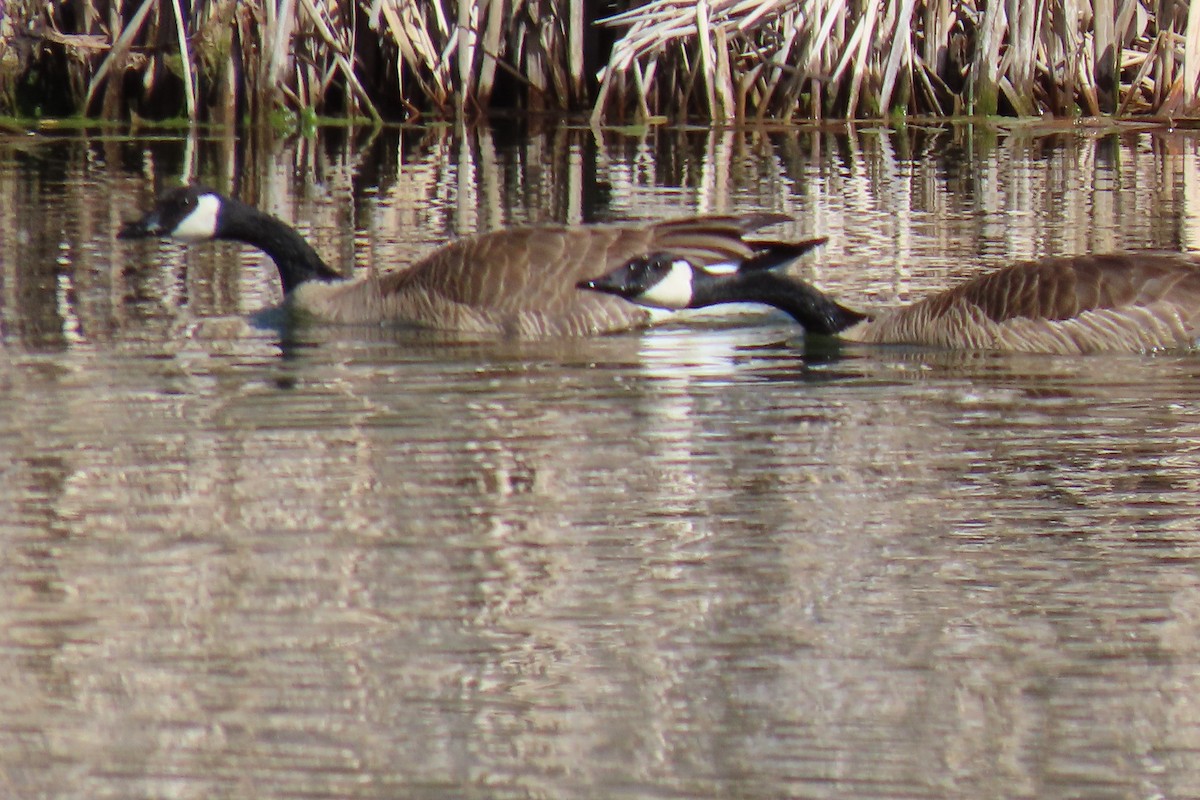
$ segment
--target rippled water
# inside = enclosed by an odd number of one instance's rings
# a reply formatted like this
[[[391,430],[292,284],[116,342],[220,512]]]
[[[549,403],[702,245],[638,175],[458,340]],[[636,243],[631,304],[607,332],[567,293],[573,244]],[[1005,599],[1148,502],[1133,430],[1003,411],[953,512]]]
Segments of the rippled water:
[[[581,341],[513,343],[364,327],[276,330],[255,323],[278,294],[269,263],[233,247],[127,244],[113,236],[166,183],[186,174],[220,185],[234,175],[342,267],[391,268],[457,234],[522,221],[642,218],[690,210],[781,209],[798,217],[786,235],[829,234],[832,243],[801,269],[854,304],[890,304],[1019,256],[1143,246],[1194,248],[1197,136],[1188,132],[959,130],[657,134],[648,139],[570,131],[528,136],[420,130],[282,143],[262,150],[232,142],[47,135],[0,140],[0,435],[5,451],[0,493],[0,786],[17,797],[1175,797],[1200,793],[1200,400],[1196,354],[1068,358],[805,346],[786,320],[770,315]]]

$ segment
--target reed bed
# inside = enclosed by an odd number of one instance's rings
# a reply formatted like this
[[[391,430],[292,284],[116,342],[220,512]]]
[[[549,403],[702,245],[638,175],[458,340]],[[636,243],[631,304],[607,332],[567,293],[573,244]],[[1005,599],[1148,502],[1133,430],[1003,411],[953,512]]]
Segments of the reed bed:
[[[0,115],[183,118],[200,121],[265,120],[275,113],[389,120],[487,114],[506,111],[580,114],[596,124],[667,119],[783,120],[911,115],[1155,115],[1174,118],[1196,115],[1200,63],[1200,6],[1169,0],[662,0],[596,3],[573,0],[219,0],[0,0]]]

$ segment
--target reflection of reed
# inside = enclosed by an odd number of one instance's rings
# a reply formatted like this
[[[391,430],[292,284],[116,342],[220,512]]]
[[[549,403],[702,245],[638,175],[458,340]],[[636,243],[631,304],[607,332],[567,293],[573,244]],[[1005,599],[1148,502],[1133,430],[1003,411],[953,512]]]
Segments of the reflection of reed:
[[[1040,796],[1082,774],[1096,794],[1198,784],[1192,760],[1131,757],[1195,751],[1197,409],[1193,358],[1047,359],[965,356],[921,359],[922,380],[890,353],[848,360],[823,384],[745,368],[756,331],[662,331],[590,341],[453,344],[382,329],[315,328],[292,358],[277,358],[275,336],[240,329],[239,285],[262,277],[225,249],[133,253],[111,239],[120,217],[146,202],[148,177],[179,174],[184,145],[163,146],[134,164],[78,140],[31,167],[0,143],[0,312],[11,351],[52,343],[66,354],[0,359],[7,458],[0,509],[6,540],[0,662],[14,690],[0,696],[0,765],[17,795],[258,794],[292,795],[789,796],[814,788],[835,795]],[[242,191],[302,226],[325,253],[358,253],[360,268],[396,266],[450,234],[529,219],[660,216],[697,208],[786,208],[837,240],[818,267],[830,282],[897,295],[998,258],[1106,243],[1183,244],[1194,139],[1180,135],[1040,140],[1027,134],[975,139],[963,131],[786,136],[676,133],[638,140],[561,134],[533,142],[444,131],[301,143],[253,156],[254,175],[228,170],[236,154],[202,142],[192,174],[208,180],[239,173]],[[587,185],[604,181],[610,202],[584,200]],[[770,357],[793,365],[799,355],[779,346]]]
[[[164,187],[183,174],[259,203],[298,227],[343,272],[398,269],[454,237],[510,225],[671,217],[685,213],[759,209],[791,213],[798,221],[779,235],[828,235],[831,242],[806,264],[823,286],[854,302],[899,303],[956,278],[1017,258],[1129,248],[1194,248],[1196,137],[1182,132],[1057,136],[957,127],[895,131],[803,132],[655,130],[641,137],[563,129],[523,138],[498,130],[436,128],[386,131],[365,139],[337,131],[282,147],[239,146],[232,138],[153,143],[138,163],[110,143],[101,150],[81,138],[54,145],[0,146],[0,166],[20,159],[39,166],[43,173],[0,169],[0,230],[7,244],[0,252],[7,331],[23,336],[62,330],[62,313],[50,298],[57,294],[71,304],[84,338],[104,337],[144,322],[146,314],[239,315],[277,302],[276,277],[259,255],[239,248],[156,245],[157,253],[138,257],[111,238],[121,219],[148,205],[156,189],[117,170],[122,163]],[[145,263],[186,264],[174,278],[166,271],[132,266]]]
[[[0,113],[32,115],[176,116],[232,123],[244,113],[261,122],[275,113],[398,118],[430,113],[446,116],[502,109],[591,111],[593,123],[633,118],[777,119],[962,113],[1015,115],[1148,112],[1174,117],[1194,113],[1200,61],[1200,23],[1191,15],[1148,0],[1098,0],[1061,4],[894,0],[729,0],[586,3],[581,0],[462,0],[434,4],[412,0],[215,0],[186,4],[176,0],[76,0],[68,3],[0,2]]]

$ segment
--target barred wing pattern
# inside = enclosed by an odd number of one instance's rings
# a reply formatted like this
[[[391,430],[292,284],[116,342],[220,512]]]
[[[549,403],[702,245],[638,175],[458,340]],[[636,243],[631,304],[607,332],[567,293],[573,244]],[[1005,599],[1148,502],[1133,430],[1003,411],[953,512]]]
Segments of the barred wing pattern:
[[[842,336],[855,341],[923,344],[942,347],[1052,353],[1127,352],[1193,346],[1200,334],[1200,260],[1186,254],[1149,252],[1061,257],[1015,264],[972,280],[896,311],[886,312],[846,330]]]

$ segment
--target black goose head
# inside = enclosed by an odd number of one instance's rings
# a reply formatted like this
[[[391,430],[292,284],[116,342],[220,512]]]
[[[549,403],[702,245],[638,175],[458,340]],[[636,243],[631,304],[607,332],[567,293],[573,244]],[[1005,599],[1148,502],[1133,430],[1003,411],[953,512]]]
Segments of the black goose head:
[[[225,201],[216,191],[200,186],[185,186],[170,191],[161,196],[152,210],[141,219],[124,224],[117,235],[117,239],[134,239],[158,237],[165,237],[187,242],[207,241],[219,237],[221,233],[221,209]]]
[[[578,288],[611,294],[640,305],[672,310],[707,307],[727,303],[751,302],[769,305],[788,313],[810,333],[835,334],[866,318],[863,314],[840,305],[811,285],[795,277],[777,273],[778,269],[825,240],[819,238],[796,242],[773,242],[755,243],[755,253],[737,263],[717,263],[700,266],[681,256],[661,252],[635,258],[603,276],[578,283]]]
[[[238,200],[222,196],[213,190],[202,186],[187,186],[168,191],[158,200],[153,209],[140,220],[126,223],[117,234],[119,239],[169,238],[188,243],[201,242],[217,239],[239,241],[261,249],[276,263],[285,295],[308,281],[340,281],[341,276],[325,264],[320,257],[298,232],[280,220]]]
[[[611,294],[640,305],[666,309],[678,309],[689,308],[693,302],[697,273],[704,271],[686,260],[666,253],[655,253],[633,259],[605,275],[578,283],[577,288]]]

